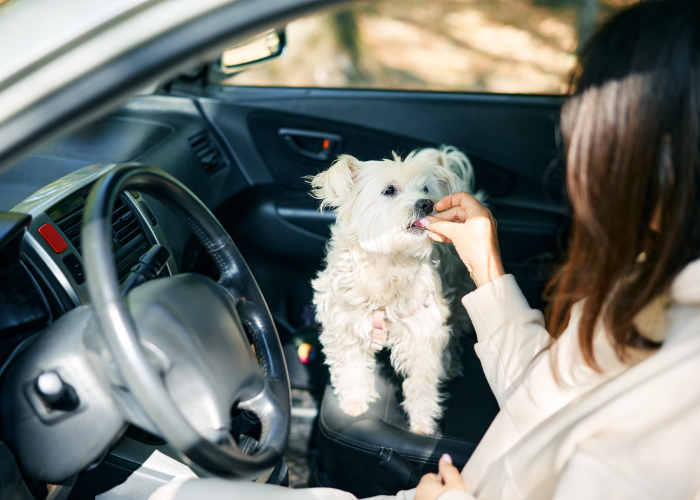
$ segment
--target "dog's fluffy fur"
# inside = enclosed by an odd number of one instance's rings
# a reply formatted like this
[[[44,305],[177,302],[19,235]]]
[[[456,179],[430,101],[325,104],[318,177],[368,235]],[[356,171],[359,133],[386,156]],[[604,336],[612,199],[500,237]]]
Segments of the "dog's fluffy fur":
[[[375,350],[371,349],[373,312],[381,308],[385,311],[387,339],[391,362],[397,373],[403,377],[404,409],[407,413],[412,431],[425,434],[434,432],[442,413],[440,387],[445,380],[459,373],[458,336],[470,322],[459,299],[474,286],[452,245],[435,243],[429,238],[428,231],[414,224],[432,210],[432,205],[448,194],[473,189],[474,170],[466,156],[451,146],[438,149],[430,148],[411,153],[403,160],[397,155],[381,161],[361,161],[349,155],[341,155],[329,169],[311,178],[312,194],[321,201],[321,207],[333,207],[337,214],[325,261],[325,267],[312,282],[317,319],[322,326],[321,341],[331,377],[331,382],[343,411],[352,416],[361,415],[378,396],[374,386]],[[435,292],[429,307],[420,307],[428,292]]]

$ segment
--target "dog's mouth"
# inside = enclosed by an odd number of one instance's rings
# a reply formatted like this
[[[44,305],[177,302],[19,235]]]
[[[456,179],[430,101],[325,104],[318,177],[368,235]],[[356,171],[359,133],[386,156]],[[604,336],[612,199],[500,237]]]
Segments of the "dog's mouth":
[[[427,227],[423,226],[420,222],[419,220],[418,220],[414,222],[407,228],[407,232],[414,234],[420,234],[427,231]]]
[[[408,233],[415,234],[421,234],[428,231],[427,227],[423,226],[420,221],[422,219],[425,217],[434,215],[437,212],[434,210],[432,210],[428,213],[420,213],[416,214],[416,220],[406,229]]]

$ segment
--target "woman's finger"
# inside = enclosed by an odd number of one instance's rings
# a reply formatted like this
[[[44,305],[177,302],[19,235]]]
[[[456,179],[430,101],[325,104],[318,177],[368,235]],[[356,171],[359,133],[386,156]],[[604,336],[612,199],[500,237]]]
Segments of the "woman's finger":
[[[437,242],[444,243],[452,243],[452,240],[444,236],[434,232],[429,232],[429,237],[435,241]]]
[[[433,486],[437,481],[437,474],[431,473],[425,473],[427,474],[423,475],[417,486],[419,488],[423,488]]]
[[[443,480],[446,486],[451,487],[455,487],[462,484],[460,473],[458,469],[452,464],[452,460],[449,454],[445,454],[440,460],[438,465],[439,469],[439,473]]]
[[[454,236],[457,230],[457,227],[462,225],[453,222],[437,221],[431,223],[428,228],[431,233],[436,233],[442,236],[451,240],[454,240]]]
[[[454,206],[460,206],[460,197],[456,196],[460,193],[454,193],[446,196],[439,201],[435,205],[435,209],[441,211],[450,208]]]
[[[438,479],[437,475],[429,472],[422,477],[416,488],[414,500],[435,500],[445,491],[445,487]]]
[[[437,212],[430,216],[431,217],[449,222],[456,221],[464,222],[466,219],[466,213],[464,209],[458,206],[459,207],[453,207],[441,212]]]
[[[479,201],[471,195],[463,192],[458,193],[454,193],[446,196],[435,204],[435,209],[438,211],[442,211],[455,206],[459,206],[466,210],[475,203],[480,205]]]

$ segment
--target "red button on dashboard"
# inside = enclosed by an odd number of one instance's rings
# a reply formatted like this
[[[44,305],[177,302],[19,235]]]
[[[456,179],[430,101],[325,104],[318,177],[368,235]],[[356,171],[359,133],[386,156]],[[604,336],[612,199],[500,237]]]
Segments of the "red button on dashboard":
[[[39,233],[56,253],[60,253],[67,249],[67,244],[58,232],[50,223],[47,223],[38,228]]]

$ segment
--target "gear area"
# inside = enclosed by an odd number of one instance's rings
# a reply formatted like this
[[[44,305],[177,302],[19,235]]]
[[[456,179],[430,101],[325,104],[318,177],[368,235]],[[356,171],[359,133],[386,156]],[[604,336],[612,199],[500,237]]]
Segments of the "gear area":
[[[318,452],[313,442],[315,437],[314,430],[320,404],[317,398],[309,391],[297,389],[292,389],[291,427],[288,447],[283,457],[288,466],[289,474],[289,486],[293,488],[301,488],[309,486],[310,464],[315,462]]]

